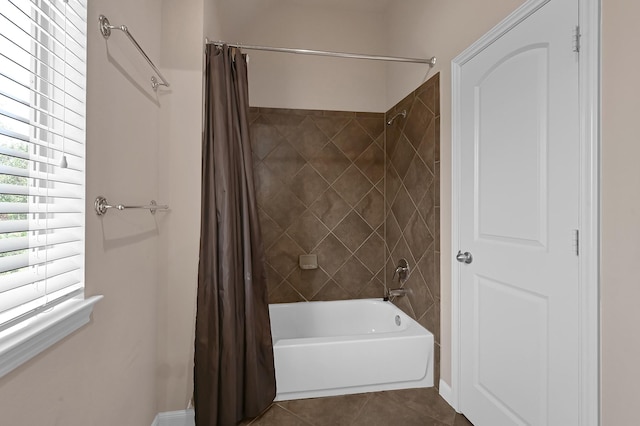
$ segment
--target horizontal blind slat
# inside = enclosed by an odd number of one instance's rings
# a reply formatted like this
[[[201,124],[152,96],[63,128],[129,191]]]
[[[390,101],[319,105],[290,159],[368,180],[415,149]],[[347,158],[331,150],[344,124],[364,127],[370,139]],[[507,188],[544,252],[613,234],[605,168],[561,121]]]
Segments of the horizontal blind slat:
[[[56,108],[56,110],[43,108],[38,106],[35,106],[31,103],[12,96],[8,93],[2,91],[2,86],[0,86],[0,101],[4,98],[22,105],[25,111],[30,113],[30,117],[21,117],[28,122],[34,119],[30,118],[38,114],[40,115],[40,119],[47,118],[61,122],[61,124],[65,124],[73,127],[81,131],[85,129],[77,125],[72,122],[71,119],[77,119],[80,115],[69,110],[59,103],[53,105],[52,108]],[[67,114],[74,115],[74,117],[66,117]],[[46,99],[47,103],[50,99]]]
[[[0,12],[1,16],[20,30],[40,47],[56,57],[64,63],[71,63],[63,58],[56,54],[53,50],[56,48],[69,51],[81,63],[85,63],[86,59],[78,55],[79,52],[84,57],[83,53],[86,49],[84,46],[74,49],[73,46],[65,46],[65,42],[56,38],[56,33],[49,31],[36,21],[27,13],[15,5],[11,0],[6,0],[13,4],[17,13],[21,13],[24,17],[19,17],[13,14],[14,9],[5,9]],[[43,43],[23,28],[17,25],[14,21],[21,19],[29,23],[40,31],[42,35],[49,36],[57,46],[52,47],[44,45]],[[45,16],[40,8],[30,8],[30,10]],[[64,33],[64,30],[54,23],[54,26],[57,26],[60,33]],[[79,70],[75,69],[74,70],[84,77],[84,73]],[[46,19],[50,24],[52,21]]]
[[[41,203],[37,204],[33,203],[22,203],[0,202],[0,214],[16,214],[23,213],[28,214],[51,213],[81,213],[85,204],[82,199],[78,200],[71,200],[64,203],[54,204],[49,204]]]
[[[26,186],[5,184],[0,184],[0,195],[4,194],[9,195],[17,195],[32,196],[56,198],[61,198],[82,200],[85,198],[76,190],[70,189],[59,189],[37,188],[30,188]]]
[[[73,243],[68,243],[63,246],[47,250],[46,259],[37,257],[39,255],[32,253],[27,253],[5,257],[0,257],[0,273],[16,270],[32,266],[43,265],[54,260],[63,259],[79,255],[83,252]]]
[[[56,218],[45,221],[15,220],[0,220],[0,233],[14,233],[32,231],[36,231],[48,229],[82,228],[82,223],[81,216],[77,213],[58,213]]]
[[[0,332],[69,298],[83,295],[84,277],[85,168],[87,0],[0,0]]]
[[[53,233],[33,236],[6,238],[0,238],[0,254],[31,249],[37,249],[62,244],[80,241],[82,240],[82,233],[63,232],[65,233]]]
[[[47,278],[56,276],[71,272],[80,270],[80,264],[79,260],[69,259],[58,260],[47,265],[46,273],[40,271],[41,268],[28,268],[22,271],[12,274],[6,278],[0,277],[0,299],[4,296],[1,294],[19,287],[42,281]]]
[[[49,173],[33,171],[15,167],[0,165],[0,174],[24,177],[34,179],[49,180],[47,181],[69,183],[81,185],[83,184],[83,177],[81,172],[76,173],[72,170],[66,170],[69,172],[65,173],[61,168],[55,173]]]
[[[78,96],[74,93],[66,93],[64,87],[60,87],[60,78],[56,80],[43,77],[32,71],[0,51],[0,75],[19,84],[35,93],[50,97],[57,99],[66,99],[66,106],[75,112],[80,113],[84,112],[84,105],[87,99],[82,92],[82,96]],[[48,85],[47,93],[28,87],[31,85],[38,86]],[[75,102],[70,104],[70,100]],[[82,108],[78,107],[80,104]],[[49,93],[53,91],[53,94]]]
[[[82,283],[77,283],[61,290],[53,294],[46,294],[48,295],[16,307],[0,314],[0,332],[29,319],[43,312],[46,312],[62,302],[78,297],[83,297],[84,293],[84,287]]]
[[[0,138],[0,156],[4,156],[27,161],[37,165],[59,166],[61,157],[63,151],[58,151],[47,146],[46,148],[56,153],[54,158],[44,156],[30,153],[25,151],[8,148],[2,144],[2,138]],[[69,156],[78,157],[78,164],[81,164],[82,157],[72,153],[64,151],[64,153],[69,161]],[[78,171],[84,171],[84,167],[78,168],[73,167],[72,169]],[[74,162],[77,159],[73,159]]]
[[[0,109],[0,116],[3,116],[10,120],[15,120],[17,124],[22,124],[26,127],[30,129],[36,129],[47,132],[60,137],[66,140],[78,143],[85,143],[79,140],[76,135],[76,138],[70,136],[66,134],[60,133],[60,131],[55,131],[50,127],[37,123],[16,115],[8,111]]]
[[[76,85],[77,88],[84,91],[86,88],[77,82],[85,79],[85,61],[79,58],[75,66],[66,61],[57,54],[30,35],[22,28],[13,22],[0,10],[0,25],[5,26],[10,26],[23,33],[21,36],[26,40],[32,41],[36,46],[51,56],[48,61],[44,61],[36,54],[27,50],[18,44],[14,40],[3,36],[4,40],[2,40],[4,44],[0,45],[5,56],[10,57],[15,57],[15,55],[7,54],[7,49],[18,49],[22,51],[24,56],[36,61],[42,68],[55,71],[58,75],[63,76],[67,75],[70,76],[69,81]],[[66,70],[68,68],[73,72],[68,73]]]
[[[29,144],[35,147],[40,147],[50,149],[58,152],[62,152],[62,138],[52,136],[52,141],[43,140],[29,137],[0,127],[0,143],[6,143],[10,144],[13,142],[24,143]],[[84,145],[68,140],[64,144],[65,148],[63,153],[68,154],[72,154],[78,157],[84,157]],[[9,142],[3,141],[3,139],[9,139]]]

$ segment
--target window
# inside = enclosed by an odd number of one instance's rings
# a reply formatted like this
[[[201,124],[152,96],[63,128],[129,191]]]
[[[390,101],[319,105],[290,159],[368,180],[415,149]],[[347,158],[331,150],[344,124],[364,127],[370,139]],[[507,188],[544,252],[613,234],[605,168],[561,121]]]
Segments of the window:
[[[16,350],[22,354],[21,342],[34,346],[34,339],[42,339],[40,346],[48,346],[56,341],[48,336],[54,328],[60,335],[61,329],[73,331],[77,327],[59,318],[78,317],[78,309],[88,318],[84,296],[85,149],[86,37],[86,0],[0,0],[0,376],[15,366]]]

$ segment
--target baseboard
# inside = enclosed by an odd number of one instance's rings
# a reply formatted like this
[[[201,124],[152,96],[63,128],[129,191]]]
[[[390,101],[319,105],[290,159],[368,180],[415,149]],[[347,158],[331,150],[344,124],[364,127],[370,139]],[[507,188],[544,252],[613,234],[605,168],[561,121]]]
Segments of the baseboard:
[[[168,412],[158,413],[153,422],[151,426],[195,426],[195,414],[193,408],[188,410],[184,410]]]
[[[442,398],[457,411],[458,411],[457,407],[453,404],[452,391],[450,386],[445,382],[441,379],[439,381],[439,393]]]

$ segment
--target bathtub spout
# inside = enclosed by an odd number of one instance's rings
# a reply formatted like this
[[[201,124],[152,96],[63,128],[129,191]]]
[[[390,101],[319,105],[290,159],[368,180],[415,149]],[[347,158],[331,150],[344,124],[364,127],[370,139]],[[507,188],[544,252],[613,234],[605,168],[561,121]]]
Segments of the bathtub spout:
[[[403,288],[398,288],[394,289],[388,289],[386,294],[384,298],[385,301],[392,301],[397,297],[402,297],[406,296],[407,292],[407,290]]]

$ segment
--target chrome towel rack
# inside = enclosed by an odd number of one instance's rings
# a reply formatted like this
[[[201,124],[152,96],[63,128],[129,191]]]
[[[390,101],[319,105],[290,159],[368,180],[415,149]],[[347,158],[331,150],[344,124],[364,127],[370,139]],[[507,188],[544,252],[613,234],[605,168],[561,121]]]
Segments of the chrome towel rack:
[[[100,31],[105,39],[109,38],[113,29],[119,30],[124,32],[132,43],[146,60],[153,69],[161,81],[160,81],[154,76],[151,77],[151,84],[153,89],[156,90],[161,85],[166,87],[170,86],[166,79],[162,75],[159,70],[140,46],[131,33],[125,25],[117,26],[111,25],[107,17],[103,15],[99,16]]]
[[[94,202],[94,207],[97,215],[101,216],[105,214],[110,209],[116,209],[121,211],[128,209],[144,209],[149,210],[152,215],[158,210],[164,211],[169,210],[169,205],[161,205],[157,204],[155,200],[151,200],[150,205],[131,205],[129,206],[120,204],[116,205],[109,205],[105,197],[99,195]]]

